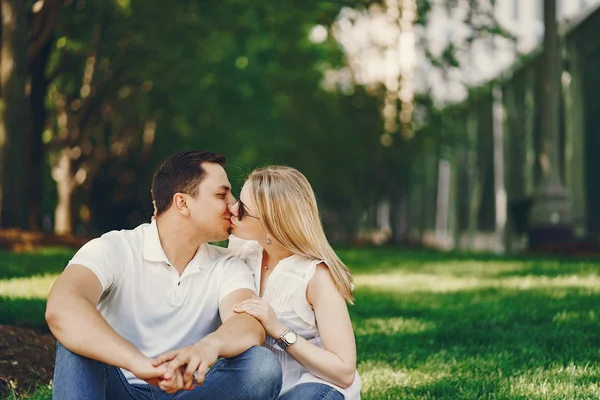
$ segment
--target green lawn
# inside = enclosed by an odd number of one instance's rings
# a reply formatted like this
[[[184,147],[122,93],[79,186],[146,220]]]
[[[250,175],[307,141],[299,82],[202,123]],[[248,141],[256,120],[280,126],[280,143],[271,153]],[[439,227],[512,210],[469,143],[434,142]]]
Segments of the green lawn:
[[[588,399],[600,397],[600,280],[598,263],[536,259],[505,259],[493,256],[459,255],[379,249],[340,250],[340,255],[352,269],[356,282],[356,306],[351,308],[358,349],[359,371],[363,381],[363,399]],[[50,250],[42,254],[14,255],[0,252],[0,323],[43,326],[44,298],[53,280],[72,254],[68,251]],[[50,398],[47,389],[38,393],[36,399]]]

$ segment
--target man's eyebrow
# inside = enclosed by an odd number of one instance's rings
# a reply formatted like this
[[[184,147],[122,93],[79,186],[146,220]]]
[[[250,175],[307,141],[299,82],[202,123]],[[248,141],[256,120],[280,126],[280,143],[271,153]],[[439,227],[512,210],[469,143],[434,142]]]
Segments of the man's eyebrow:
[[[219,190],[224,190],[228,192],[231,191],[231,187],[227,185],[220,185],[219,188]]]

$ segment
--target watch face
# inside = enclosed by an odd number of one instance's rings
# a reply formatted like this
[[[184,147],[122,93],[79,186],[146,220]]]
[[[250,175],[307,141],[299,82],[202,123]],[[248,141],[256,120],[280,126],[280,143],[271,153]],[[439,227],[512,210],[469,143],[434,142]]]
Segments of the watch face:
[[[284,339],[287,343],[291,344],[295,343],[297,338],[297,334],[291,330],[284,335]]]

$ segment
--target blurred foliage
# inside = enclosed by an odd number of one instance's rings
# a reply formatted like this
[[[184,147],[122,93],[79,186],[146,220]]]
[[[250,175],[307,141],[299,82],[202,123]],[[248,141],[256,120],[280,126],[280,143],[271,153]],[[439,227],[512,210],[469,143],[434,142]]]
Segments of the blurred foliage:
[[[344,7],[367,9],[378,1],[361,0],[254,3],[242,0],[169,2],[130,0],[58,0],[31,4],[29,53],[33,54],[31,70],[42,70],[42,83],[36,95],[42,98],[43,113],[32,105],[33,128],[25,127],[32,150],[38,142],[44,162],[31,166],[30,186],[42,185],[40,210],[31,210],[31,215],[45,220],[34,223],[59,233],[95,233],[118,228],[129,228],[149,219],[151,212],[150,184],[155,165],[168,154],[187,148],[199,148],[222,152],[228,158],[230,179],[238,191],[245,175],[255,167],[272,163],[292,165],[304,173],[315,189],[327,228],[351,234],[364,219],[365,211],[373,208],[382,198],[393,198],[403,184],[412,163],[426,148],[438,148],[441,131],[421,128],[415,138],[393,140],[388,147],[381,144],[383,88],[357,86],[325,90],[322,83],[326,72],[347,67],[343,51],[331,34],[319,44],[309,40],[310,30],[319,24],[329,30]],[[426,95],[415,99],[422,120],[440,118],[440,113]],[[447,48],[432,65],[442,68],[458,68],[455,48]],[[429,1],[419,0],[417,23],[425,24],[432,7]],[[39,27],[47,28],[45,39],[33,47]],[[479,13],[476,2],[471,5],[473,15]]]
[[[169,153],[186,148],[204,148],[224,153],[229,159],[231,180],[239,188],[242,176],[258,165],[280,163],[296,166],[311,180],[324,206],[342,210],[358,210],[374,199],[369,189],[381,169],[378,136],[379,127],[378,101],[359,88],[351,95],[324,91],[321,87],[323,71],[343,66],[343,56],[336,42],[331,38],[320,44],[310,43],[307,32],[316,24],[332,25],[342,6],[362,6],[363,2],[267,4],[258,5],[242,1],[211,2],[201,1],[176,3],[129,1],[106,2],[89,0],[69,2],[59,16],[55,43],[48,66],[49,85],[47,105],[50,112],[43,138],[46,144],[47,162],[55,181],[46,181],[47,210],[54,208],[56,195],[60,196],[60,180],[70,180],[72,224],[78,231],[97,231],[132,226],[148,218],[151,209],[149,189],[152,172],[157,162]],[[61,162],[69,163],[65,173]]]

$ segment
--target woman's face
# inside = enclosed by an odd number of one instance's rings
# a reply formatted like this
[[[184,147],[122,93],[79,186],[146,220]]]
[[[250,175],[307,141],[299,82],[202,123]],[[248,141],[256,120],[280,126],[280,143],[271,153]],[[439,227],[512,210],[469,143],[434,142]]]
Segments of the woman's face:
[[[242,239],[261,241],[266,240],[266,232],[260,220],[257,216],[256,208],[250,196],[248,182],[243,187],[240,194],[238,202],[231,205],[229,209],[232,215],[231,220],[231,233],[236,236]]]

